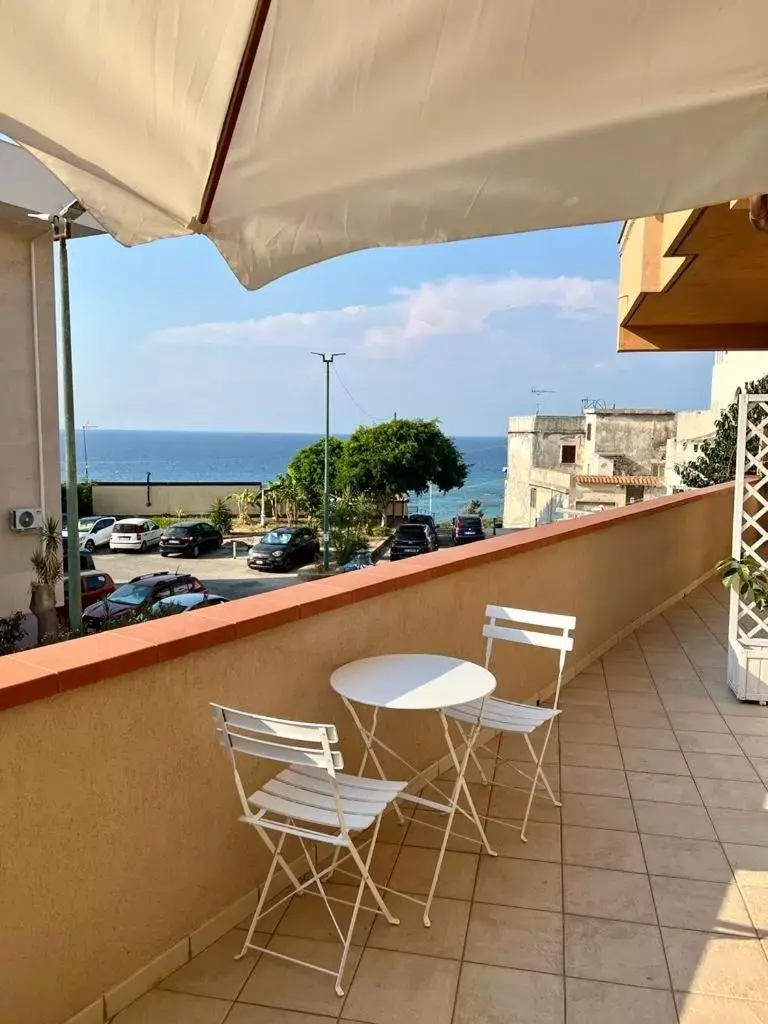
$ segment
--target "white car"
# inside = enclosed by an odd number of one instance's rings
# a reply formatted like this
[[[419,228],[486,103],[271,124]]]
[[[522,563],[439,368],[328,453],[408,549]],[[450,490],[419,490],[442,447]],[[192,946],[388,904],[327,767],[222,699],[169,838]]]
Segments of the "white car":
[[[116,522],[109,541],[110,551],[138,551],[143,552],[159,544],[162,530],[154,521],[142,518],[127,518]]]
[[[111,535],[116,522],[116,517],[105,517],[91,516],[80,518],[78,522],[79,548],[92,552],[98,547],[109,545]],[[65,527],[62,531],[62,537],[65,547],[69,531]]]

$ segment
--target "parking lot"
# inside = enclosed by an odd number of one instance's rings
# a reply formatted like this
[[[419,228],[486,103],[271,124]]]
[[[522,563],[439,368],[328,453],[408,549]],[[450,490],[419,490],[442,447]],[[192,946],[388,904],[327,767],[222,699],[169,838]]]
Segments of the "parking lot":
[[[230,599],[236,599],[270,591],[299,583],[296,573],[262,572],[249,569],[246,563],[246,547],[238,544],[238,558],[232,558],[232,544],[226,544],[221,550],[202,553],[198,559],[182,556],[171,556],[164,558],[155,550],[144,554],[115,552],[102,548],[93,553],[96,569],[109,573],[117,584],[124,583],[139,575],[161,571],[190,573],[200,579],[209,591]]]

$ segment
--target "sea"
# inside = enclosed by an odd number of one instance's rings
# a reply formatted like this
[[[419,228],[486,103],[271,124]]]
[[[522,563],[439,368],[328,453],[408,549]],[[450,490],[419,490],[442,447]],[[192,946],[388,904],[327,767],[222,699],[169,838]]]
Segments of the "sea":
[[[144,481],[148,472],[155,482],[219,481],[232,483],[268,481],[283,473],[297,450],[318,440],[318,435],[295,434],[112,430],[89,428],[77,432],[78,477],[96,482],[123,482]],[[463,488],[442,494],[433,487],[430,510],[438,521],[444,521],[461,511],[470,499],[479,499],[487,516],[500,516],[502,512],[506,458],[506,439],[502,437],[455,437],[455,441],[469,466],[468,480]],[[429,511],[430,495],[411,495],[410,511]],[[62,443],[62,480],[64,471]]]

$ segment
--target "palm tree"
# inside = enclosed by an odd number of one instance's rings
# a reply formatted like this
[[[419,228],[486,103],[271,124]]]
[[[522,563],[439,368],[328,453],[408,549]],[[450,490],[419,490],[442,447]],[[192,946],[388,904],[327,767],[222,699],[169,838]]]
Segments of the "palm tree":
[[[40,530],[40,545],[30,558],[34,574],[31,586],[30,609],[38,621],[38,641],[57,635],[58,629],[55,588],[56,584],[61,580],[63,573],[58,519],[47,517]]]
[[[241,492],[232,493],[229,497],[236,502],[238,509],[238,524],[244,526],[250,525],[250,515],[251,509],[256,500],[256,495],[251,489],[246,489]]]

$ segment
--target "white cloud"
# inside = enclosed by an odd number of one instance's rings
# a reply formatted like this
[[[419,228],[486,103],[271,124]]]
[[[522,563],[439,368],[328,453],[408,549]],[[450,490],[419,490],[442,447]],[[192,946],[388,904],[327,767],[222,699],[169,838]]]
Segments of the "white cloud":
[[[357,306],[303,313],[284,313],[238,322],[218,322],[166,328],[155,333],[151,339],[157,343],[190,346],[213,344],[246,348],[299,347],[304,349],[343,344],[373,358],[401,355],[424,343],[429,338],[481,334],[489,328],[491,319],[500,314],[533,307],[545,307],[556,310],[560,315],[579,318],[614,314],[617,288],[615,282],[571,277],[541,278],[511,274],[496,277],[458,276],[439,281],[423,283],[416,289],[392,288],[390,301],[381,305]]]

